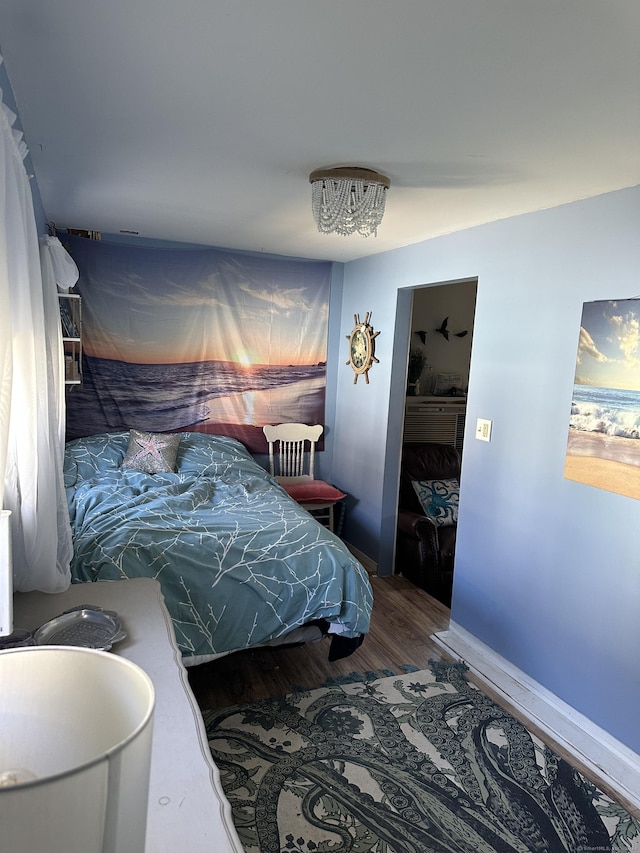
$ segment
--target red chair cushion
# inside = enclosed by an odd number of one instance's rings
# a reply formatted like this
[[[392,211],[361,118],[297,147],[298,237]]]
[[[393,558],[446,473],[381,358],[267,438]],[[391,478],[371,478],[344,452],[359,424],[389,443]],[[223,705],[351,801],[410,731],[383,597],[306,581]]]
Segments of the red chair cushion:
[[[317,480],[313,480],[305,483],[291,484],[283,485],[288,494],[299,503],[333,502],[341,500],[347,495],[325,481]]]

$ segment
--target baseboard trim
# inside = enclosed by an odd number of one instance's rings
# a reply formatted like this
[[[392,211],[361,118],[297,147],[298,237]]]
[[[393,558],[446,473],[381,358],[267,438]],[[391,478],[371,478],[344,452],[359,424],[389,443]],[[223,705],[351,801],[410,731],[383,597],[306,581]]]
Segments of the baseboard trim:
[[[478,679],[512,706],[521,717],[549,736],[588,769],[635,808],[640,808],[640,756],[495,652],[455,622],[451,622],[448,630],[432,635],[436,644],[454,658],[463,660]]]
[[[364,567],[368,574],[373,575],[377,575],[378,569],[377,563],[349,542],[344,541],[344,543],[348,549]]]

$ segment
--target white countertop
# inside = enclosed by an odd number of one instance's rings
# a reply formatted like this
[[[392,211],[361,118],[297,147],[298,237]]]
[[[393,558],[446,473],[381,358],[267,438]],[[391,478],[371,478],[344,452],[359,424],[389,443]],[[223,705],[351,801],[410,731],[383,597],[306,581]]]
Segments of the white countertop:
[[[18,593],[14,596],[14,628],[34,629],[68,609],[81,604],[92,604],[117,612],[128,637],[113,647],[113,652],[139,665],[151,678],[156,692],[146,845],[146,853],[173,853],[184,850],[190,853],[242,853],[243,849],[232,821],[230,806],[222,790],[219,773],[208,748],[203,721],[177,647],[172,624],[157,581],[148,578],[121,581],[75,584],[62,594]]]

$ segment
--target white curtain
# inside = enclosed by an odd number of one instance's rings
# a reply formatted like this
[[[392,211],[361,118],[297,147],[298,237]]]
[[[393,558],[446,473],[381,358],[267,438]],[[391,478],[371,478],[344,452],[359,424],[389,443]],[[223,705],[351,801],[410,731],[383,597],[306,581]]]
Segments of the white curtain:
[[[64,590],[70,583],[71,536],[62,477],[64,441],[64,406],[63,357],[56,284],[49,245],[42,245],[43,265],[41,270],[40,251],[29,181],[22,161],[27,152],[21,134],[13,130],[15,115],[3,104],[0,91],[0,507],[11,510],[11,528],[13,559],[13,584],[16,591],[39,590],[52,593]]]

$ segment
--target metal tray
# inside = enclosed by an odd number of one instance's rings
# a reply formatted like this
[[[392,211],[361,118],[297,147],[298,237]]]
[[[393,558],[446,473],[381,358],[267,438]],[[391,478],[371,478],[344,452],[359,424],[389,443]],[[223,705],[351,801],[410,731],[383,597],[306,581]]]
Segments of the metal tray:
[[[66,645],[77,646],[106,651],[110,649],[113,644],[125,638],[126,634],[122,628],[117,612],[111,611],[106,611],[92,605],[82,605],[58,616],[38,628],[34,635],[35,645]]]

